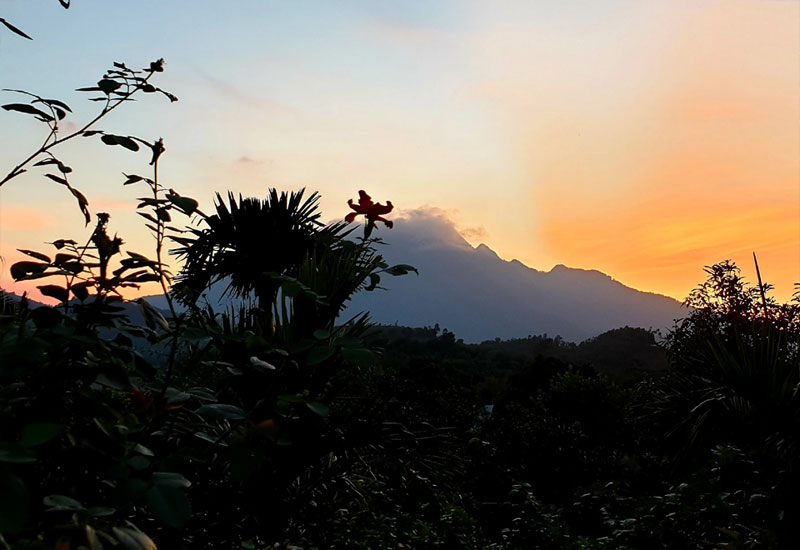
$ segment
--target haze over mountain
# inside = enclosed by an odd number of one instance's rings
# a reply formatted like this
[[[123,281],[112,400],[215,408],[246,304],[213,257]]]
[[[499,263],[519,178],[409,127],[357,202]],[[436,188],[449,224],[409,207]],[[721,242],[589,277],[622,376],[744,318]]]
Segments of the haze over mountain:
[[[484,244],[473,247],[461,236],[448,218],[434,209],[423,209],[410,212],[396,222],[394,229],[379,231],[387,243],[381,251],[390,263],[407,263],[419,268],[420,276],[382,277],[381,285],[390,291],[362,292],[355,296],[344,316],[368,309],[377,323],[411,326],[431,326],[437,323],[470,343],[498,337],[504,339],[540,334],[559,335],[567,341],[581,341],[612,329],[627,326],[660,329],[671,328],[674,319],[684,316],[686,312],[674,298],[640,291],[626,286],[599,271],[578,269],[557,265],[547,272],[529,268],[517,260],[505,261]]]

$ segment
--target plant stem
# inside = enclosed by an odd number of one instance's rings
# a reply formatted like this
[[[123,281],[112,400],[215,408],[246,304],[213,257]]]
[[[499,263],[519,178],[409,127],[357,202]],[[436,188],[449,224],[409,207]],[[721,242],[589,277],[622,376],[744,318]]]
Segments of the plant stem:
[[[81,128],[70,134],[64,137],[56,139],[48,144],[48,140],[56,134],[57,123],[52,127],[48,136],[42,145],[33,153],[11,170],[2,181],[0,179],[0,187],[13,178],[12,174],[16,174],[31,161],[39,155],[48,151],[55,146],[82,134],[94,124],[121,104],[126,101],[135,93],[144,86],[153,75],[154,71],[150,71],[148,75],[131,91],[124,96],[120,97],[115,103],[111,104],[111,97],[109,96],[103,110],[95,117]]]
[[[160,395],[160,399],[164,399],[172,378],[178,343],[180,330],[180,321],[176,313],[173,302],[167,287],[167,276],[165,275],[162,256],[165,223],[158,213],[159,208],[158,157],[156,157],[153,162],[154,168],[154,174],[152,187],[155,203],[153,207],[156,215],[156,257],[159,280],[163,294],[167,302],[173,322],[173,331],[164,383]]]

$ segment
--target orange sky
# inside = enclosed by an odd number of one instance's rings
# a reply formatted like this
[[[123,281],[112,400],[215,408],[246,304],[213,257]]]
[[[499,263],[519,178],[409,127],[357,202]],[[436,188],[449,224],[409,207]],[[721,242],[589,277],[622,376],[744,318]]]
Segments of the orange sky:
[[[792,0],[704,0],[545,2],[410,2],[393,7],[355,5],[337,10],[322,2],[316,11],[265,3],[227,14],[223,25],[218,14],[203,4],[189,15],[167,10],[158,22],[149,20],[147,45],[112,42],[107,53],[96,50],[110,32],[98,0],[86,0],[69,11],[70,23],[52,26],[54,35],[21,44],[3,35],[0,48],[0,86],[28,88],[81,103],[69,89],[86,84],[111,61],[165,56],[169,63],[162,83],[182,98],[175,106],[147,99],[109,122],[116,131],[166,139],[162,176],[169,185],[209,206],[213,191],[232,189],[257,196],[268,187],[320,189],[327,216],[345,215],[345,202],[361,188],[406,210],[424,205],[444,208],[473,244],[485,242],[502,256],[546,271],[557,263],[600,270],[633,287],[682,298],[704,278],[703,266],[732,257],[753,281],[752,252],[757,252],[763,277],[777,287],[776,297],[787,300],[800,276],[800,2]],[[6,267],[19,258],[15,248],[48,249],[41,243],[61,237],[88,238],[70,196],[39,176],[25,175],[0,189],[0,253],[6,261],[0,284],[10,286]],[[151,242],[130,210],[141,190],[121,186],[120,172],[145,171],[147,160],[87,142],[64,150],[95,210],[112,212],[112,225],[133,249],[146,252]],[[26,118],[0,110],[0,171],[25,155],[41,137]],[[3,16],[33,31],[67,16],[61,11],[33,13],[19,8]],[[127,7],[131,29],[150,17],[144,5]],[[53,79],[48,56],[58,67],[75,65],[68,83]]]

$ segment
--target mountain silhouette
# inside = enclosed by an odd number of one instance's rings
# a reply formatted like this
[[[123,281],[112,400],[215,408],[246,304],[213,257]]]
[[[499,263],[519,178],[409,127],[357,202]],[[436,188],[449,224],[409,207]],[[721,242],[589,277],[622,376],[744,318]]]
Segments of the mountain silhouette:
[[[670,297],[644,292],[628,287],[599,271],[578,269],[557,265],[547,272],[533,269],[516,260],[505,261],[485,244],[473,247],[461,236],[448,218],[435,210],[417,210],[396,221],[395,229],[381,234],[387,244],[381,251],[390,263],[407,263],[419,268],[419,276],[384,277],[380,284],[389,291],[362,292],[354,297],[343,317],[362,311],[370,311],[374,321],[383,324],[396,324],[406,326],[431,326],[438,323],[469,343],[497,338],[506,339],[542,334],[559,335],[565,340],[578,342],[610,330],[626,326],[666,330],[671,327],[674,320],[687,314],[679,302]]]
[[[505,261],[485,244],[473,247],[461,236],[451,221],[437,209],[420,209],[408,213],[396,220],[394,229],[378,232],[385,243],[379,250],[391,265],[399,263],[409,264],[419,269],[419,276],[412,274],[399,277],[383,276],[380,286],[386,289],[357,293],[339,318],[345,320],[362,311],[369,311],[373,321],[380,324],[416,327],[441,325],[466,342],[479,342],[496,338],[507,339],[546,334],[577,342],[626,326],[665,330],[671,327],[674,320],[687,314],[680,303],[672,298],[630,288],[599,271],[570,268],[559,264],[547,272],[533,269],[516,260]],[[207,292],[206,299],[219,312],[234,300],[228,295],[223,296],[224,284],[217,284]],[[155,307],[166,309],[166,302],[161,295],[146,298]]]

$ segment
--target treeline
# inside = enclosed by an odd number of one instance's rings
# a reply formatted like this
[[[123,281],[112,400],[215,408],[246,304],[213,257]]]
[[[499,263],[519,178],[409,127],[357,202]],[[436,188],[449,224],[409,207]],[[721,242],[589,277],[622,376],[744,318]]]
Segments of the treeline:
[[[259,307],[221,314],[195,307],[183,317],[169,318],[141,303],[145,326],[128,325],[118,299],[101,291],[58,309],[3,301],[0,348],[0,540],[9,548],[81,548],[121,547],[340,548],[792,548],[800,509],[797,504],[800,413],[798,345],[800,306],[762,299],[759,287],[748,287],[734,265],[725,263],[709,268],[709,280],[688,299],[692,308],[658,346],[649,330],[624,328],[577,345],[544,336],[468,345],[438,328],[369,327],[363,318],[337,326],[319,297],[321,285],[289,267],[272,300],[291,300],[284,310],[273,308],[271,329]],[[177,344],[166,368],[154,368],[133,344],[133,336],[159,346]],[[99,335],[113,326],[118,334],[111,342]],[[374,242],[360,244],[374,254]]]

